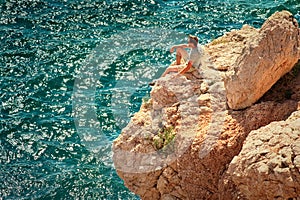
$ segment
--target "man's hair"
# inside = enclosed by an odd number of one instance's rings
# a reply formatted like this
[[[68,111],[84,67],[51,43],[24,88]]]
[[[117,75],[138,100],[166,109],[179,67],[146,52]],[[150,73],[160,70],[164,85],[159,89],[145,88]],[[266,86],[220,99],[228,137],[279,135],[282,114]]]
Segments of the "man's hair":
[[[198,44],[198,37],[197,36],[189,35],[188,37],[190,42],[196,45]]]

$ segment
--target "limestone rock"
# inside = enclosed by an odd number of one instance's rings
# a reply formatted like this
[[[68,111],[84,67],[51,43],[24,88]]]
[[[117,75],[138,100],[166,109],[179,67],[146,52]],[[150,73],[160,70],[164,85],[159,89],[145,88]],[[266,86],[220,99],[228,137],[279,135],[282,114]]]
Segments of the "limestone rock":
[[[126,186],[143,199],[192,199],[260,199],[273,198],[270,191],[264,196],[259,196],[268,189],[273,192],[278,189],[277,183],[287,182],[287,186],[281,186],[287,191],[280,194],[282,198],[293,198],[299,190],[295,181],[299,181],[297,171],[300,165],[298,128],[299,124],[300,96],[300,73],[295,77],[291,74],[291,80],[283,83],[284,87],[278,86],[280,94],[269,92],[254,105],[242,110],[232,110],[227,107],[227,101],[232,102],[229,98],[233,90],[237,96],[247,87],[257,93],[256,88],[243,82],[233,82],[240,85],[228,92],[228,85],[233,77],[242,77],[250,73],[248,68],[257,70],[256,74],[262,79],[266,79],[255,66],[259,61],[249,59],[257,57],[261,49],[268,48],[260,46],[265,42],[261,38],[267,39],[286,36],[285,43],[281,43],[284,50],[273,57],[269,55],[261,60],[276,59],[278,63],[286,57],[290,63],[288,52],[299,58],[298,54],[290,49],[299,47],[287,38],[294,37],[294,25],[290,25],[294,18],[287,18],[288,12],[274,14],[259,31],[247,25],[238,31],[233,31],[205,46],[201,69],[175,78],[169,75],[156,81],[156,85],[152,88],[150,100],[142,104],[140,111],[136,113],[117,139],[113,143],[113,159],[118,175],[123,179]],[[248,193],[250,185],[261,184],[263,191],[258,187],[252,187],[253,196]],[[224,86],[224,71],[228,73],[235,72],[232,76],[226,77]],[[279,99],[287,90],[291,94]],[[254,75],[250,74],[248,81],[251,82]],[[272,67],[279,67],[276,63],[272,63]],[[243,144],[250,132],[249,140]],[[267,27],[274,22],[272,29]],[[285,26],[289,26],[289,31],[282,33],[287,30]],[[253,178],[256,172],[257,182]],[[239,87],[241,91],[234,91]],[[265,33],[271,34],[268,38]],[[293,194],[291,187],[295,189]],[[286,120],[293,113],[292,117]]]
[[[118,174],[124,181],[126,186],[144,199],[183,199],[183,193],[180,188],[180,179],[177,172],[176,165],[172,165],[177,158],[177,154],[185,150],[192,141],[190,138],[194,138],[196,132],[192,130],[194,125],[196,127],[199,120],[200,110],[197,98],[201,95],[200,87],[202,80],[195,78],[189,80],[185,77],[179,77],[175,79],[170,76],[168,76],[157,81],[151,93],[151,100],[143,104],[140,111],[134,115],[127,127],[122,130],[122,134],[114,141],[113,149],[114,155],[114,161]],[[165,143],[170,137],[166,131],[168,127],[177,134],[175,139],[169,140],[170,144]],[[179,124],[184,124],[184,126],[179,126]]]
[[[260,98],[285,74],[290,71],[300,58],[300,34],[298,24],[295,18],[287,11],[274,13],[263,25],[260,29],[255,29],[245,25],[240,31],[233,31],[222,37],[208,46],[210,52],[216,52],[218,49],[226,47],[221,51],[224,52],[222,56],[218,56],[212,53],[212,57],[215,61],[218,69],[228,70],[224,79],[227,95],[227,102],[230,108],[235,109],[242,109],[252,105]]]
[[[229,175],[240,190],[248,199],[292,199],[300,196],[300,168],[299,164],[300,152],[300,111],[295,111],[286,121],[274,122],[257,130],[251,132],[247,138],[239,155],[234,158],[230,164],[228,171]]]

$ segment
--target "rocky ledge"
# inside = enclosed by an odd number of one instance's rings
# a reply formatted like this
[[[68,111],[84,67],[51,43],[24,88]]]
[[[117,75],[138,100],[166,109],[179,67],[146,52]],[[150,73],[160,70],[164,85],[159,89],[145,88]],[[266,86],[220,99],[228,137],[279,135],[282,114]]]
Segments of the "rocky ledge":
[[[150,94],[151,98],[143,103],[139,112],[134,115],[130,122],[113,144],[113,157],[115,166],[119,176],[123,179],[126,186],[143,199],[282,199],[300,199],[300,63],[296,64],[300,57],[300,31],[297,22],[288,11],[274,13],[259,30],[246,25],[240,30],[234,30],[206,45],[201,68],[179,77],[166,76],[157,81]]]

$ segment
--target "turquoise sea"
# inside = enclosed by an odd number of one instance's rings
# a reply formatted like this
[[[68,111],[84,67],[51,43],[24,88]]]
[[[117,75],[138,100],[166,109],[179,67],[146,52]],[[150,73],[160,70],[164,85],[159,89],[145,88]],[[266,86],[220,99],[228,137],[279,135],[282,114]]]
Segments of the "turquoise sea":
[[[69,0],[0,0],[0,127],[0,199],[107,199],[116,200],[139,199],[124,186],[122,181],[117,175],[112,162],[111,144],[139,108],[143,99],[149,95],[150,88],[147,84],[153,79],[158,78],[165,68],[175,57],[169,53],[170,45],[185,41],[187,34],[197,35],[202,45],[230,30],[241,28],[243,24],[249,24],[255,27],[260,27],[266,18],[276,11],[289,10],[300,22],[300,0],[201,0],[197,1],[175,0],[85,0],[81,1]]]

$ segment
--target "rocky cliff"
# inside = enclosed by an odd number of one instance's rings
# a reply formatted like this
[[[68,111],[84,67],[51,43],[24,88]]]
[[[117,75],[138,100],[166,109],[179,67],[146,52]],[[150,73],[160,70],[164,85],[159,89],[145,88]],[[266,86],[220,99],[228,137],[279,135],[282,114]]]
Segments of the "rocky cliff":
[[[124,181],[125,185],[143,199],[285,199],[300,198],[300,80],[300,65],[296,64],[300,57],[300,34],[298,23],[288,11],[274,13],[259,30],[246,25],[240,30],[234,30],[204,46],[205,52],[200,69],[175,78],[171,75],[158,79],[151,92],[151,98],[143,103],[139,112],[134,115],[130,122],[113,144],[115,166],[119,175]]]

